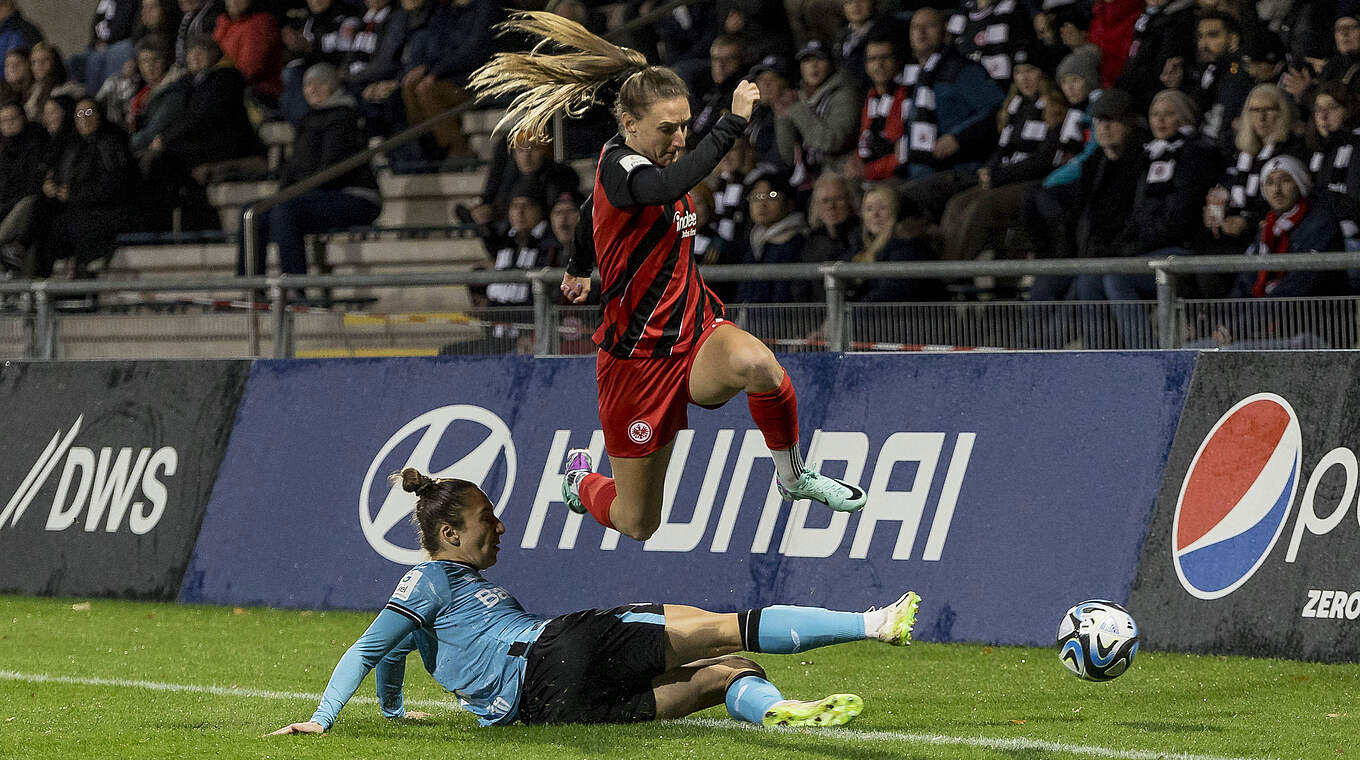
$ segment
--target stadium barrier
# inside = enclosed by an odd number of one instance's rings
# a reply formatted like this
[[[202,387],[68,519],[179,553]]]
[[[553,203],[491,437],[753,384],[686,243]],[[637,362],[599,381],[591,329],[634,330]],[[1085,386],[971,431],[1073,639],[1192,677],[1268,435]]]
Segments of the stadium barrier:
[[[212,362],[6,363],[0,367],[0,400],[7,443],[0,470],[7,499],[0,511],[0,592],[58,595],[91,595],[163,600],[175,600],[235,417],[236,405],[247,379],[249,362]]]
[[[1350,662],[1360,659],[1360,637],[1355,634],[1360,611],[1360,511],[1356,503],[1358,469],[1355,448],[1360,439],[1360,356],[1349,352],[1245,353],[1208,353],[1201,355],[1171,450],[1130,601],[1142,625],[1146,645],[1161,649]]]
[[[1197,355],[1188,351],[1133,354],[789,355],[784,362],[799,387],[800,424],[810,460],[859,482],[870,492],[869,507],[855,516],[783,503],[772,487],[773,464],[741,398],[714,412],[696,410],[675,444],[663,525],[649,541],[636,543],[568,511],[560,500],[560,469],[567,448],[588,446],[608,472],[597,415],[593,360],[510,357],[256,362],[179,597],[185,602],[374,609],[382,605],[405,567],[422,559],[409,519],[413,500],[385,478],[405,466],[481,483],[506,525],[498,564],[488,573],[533,610],[549,613],[657,599],[727,611],[780,602],[863,610],[913,588],[929,600],[919,626],[923,640],[1050,644],[1060,614],[1077,599],[1098,595],[1126,601],[1166,457]]]

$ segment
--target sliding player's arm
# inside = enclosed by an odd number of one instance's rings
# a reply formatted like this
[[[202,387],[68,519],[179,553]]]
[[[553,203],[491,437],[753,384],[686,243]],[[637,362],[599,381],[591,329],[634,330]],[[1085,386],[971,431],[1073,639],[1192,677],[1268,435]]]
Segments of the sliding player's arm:
[[[417,635],[413,632],[384,656],[378,663],[375,669],[376,691],[382,713],[387,718],[405,718],[418,719],[426,717],[426,713],[408,712],[404,709],[403,686],[407,655],[417,647]]]

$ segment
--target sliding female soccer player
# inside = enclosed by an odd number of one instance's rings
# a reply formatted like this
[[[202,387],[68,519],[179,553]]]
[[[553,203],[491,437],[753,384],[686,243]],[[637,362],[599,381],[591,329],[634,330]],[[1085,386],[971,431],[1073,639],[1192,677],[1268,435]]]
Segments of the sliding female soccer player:
[[[273,733],[320,733],[328,730],[369,671],[376,668],[377,692],[385,717],[405,717],[402,690],[406,655],[418,649],[428,672],[484,725],[555,723],[615,723],[677,718],[724,702],[733,718],[758,724],[807,726],[840,725],[855,717],[864,707],[859,696],[839,693],[816,701],[787,701],[756,663],[733,652],[791,653],[842,642],[874,639],[898,646],[909,644],[920,598],[910,591],[884,609],[858,613],[792,606],[775,606],[723,615],[681,605],[635,604],[615,608],[587,610],[552,618],[527,613],[509,593],[486,579],[481,572],[495,564],[504,527],[484,493],[468,480],[432,479],[409,467],[400,476],[404,490],[417,494],[414,516],[428,560],[407,572],[374,622],[340,660],[310,721],[284,727]]]
[[[554,113],[580,114],[604,84],[622,81],[614,109],[620,130],[601,150],[592,196],[583,209],[574,254],[560,288],[572,302],[582,303],[589,294],[596,251],[601,269],[603,321],[596,333],[599,413],[614,478],[597,475],[586,450],[569,451],[562,495],[569,507],[635,539],[646,540],[660,525],[665,477],[676,433],[687,426],[688,404],[715,409],[745,390],[753,420],[763,434],[775,462],[779,492],[788,500],[812,499],[839,511],[858,511],[866,498],[860,487],[820,474],[800,458],[796,397],[792,383],[772,352],[759,340],[724,319],[723,304],[706,286],[691,256],[696,217],[688,190],[707,177],[743,131],[759,93],[755,84],[744,80],[733,93],[731,108],[693,150],[682,156],[690,118],[689,89],[671,69],[648,65],[641,53],[611,44],[572,22],[550,13],[519,13],[505,28],[543,40],[532,53],[502,53],[473,74],[469,84],[483,95],[515,97],[500,126],[508,126],[512,142],[543,140]]]

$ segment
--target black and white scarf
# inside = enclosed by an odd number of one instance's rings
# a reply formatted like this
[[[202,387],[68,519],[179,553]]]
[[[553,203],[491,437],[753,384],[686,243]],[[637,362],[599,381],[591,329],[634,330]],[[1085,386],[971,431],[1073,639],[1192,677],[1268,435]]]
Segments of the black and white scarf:
[[[1012,74],[1012,56],[1015,50],[1014,29],[1017,12],[1016,0],[1002,0],[985,8],[979,8],[976,0],[968,0],[961,11],[954,14],[948,22],[948,31],[954,36],[956,49],[965,56],[983,66],[994,81],[1008,83]]]
[[[1312,154],[1309,164],[1315,191],[1335,194],[1344,198],[1344,202],[1331,205],[1331,209],[1338,219],[1344,235],[1350,241],[1360,236],[1360,220],[1347,218],[1356,205],[1354,199],[1360,198],[1360,164],[1360,156],[1354,155],[1360,146],[1360,127],[1346,132],[1338,133],[1329,137],[1321,148]]]
[[[1089,137],[1089,131],[1090,125],[1083,107],[1069,107],[1059,128],[1058,143],[1058,150],[1054,158],[1054,166],[1059,166],[1082,152]]]
[[[898,160],[903,164],[934,165],[935,161],[933,153],[938,134],[935,94],[934,88],[942,55],[937,52],[930,56],[924,64],[912,63],[907,65],[901,75],[901,83],[908,88],[909,95],[902,103],[902,115],[907,139],[899,148]]]
[[[1245,152],[1239,152],[1236,164],[1230,172],[1228,209],[1241,212],[1256,205],[1260,196],[1261,172],[1266,162],[1276,154],[1279,146],[1274,143],[1268,143],[1254,156]]]
[[[1049,128],[1044,116],[1046,101],[1043,97],[1033,98],[1017,95],[1011,99],[1007,107],[1008,119],[1000,134],[998,142],[998,155],[1002,155],[1001,166],[1012,164],[1027,159],[1040,149],[1048,136]]]

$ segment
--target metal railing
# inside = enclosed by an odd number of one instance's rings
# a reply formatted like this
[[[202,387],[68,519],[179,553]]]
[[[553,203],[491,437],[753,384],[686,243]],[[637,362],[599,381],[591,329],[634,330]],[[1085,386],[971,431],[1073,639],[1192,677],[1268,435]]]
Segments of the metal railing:
[[[717,266],[703,268],[705,279],[713,283],[794,280],[821,282],[825,301],[804,305],[731,304],[731,317],[760,337],[785,350],[854,350],[866,348],[928,348],[941,343],[973,348],[1060,348],[1072,345],[1072,334],[1083,333],[1086,347],[1171,348],[1205,346],[1262,347],[1351,346],[1355,343],[1357,298],[1190,301],[1177,298],[1176,276],[1206,272],[1255,272],[1262,267],[1260,256],[1200,256],[1192,257],[850,264],[846,263]],[[300,288],[417,288],[485,285],[505,282],[530,283],[534,302],[516,310],[512,345],[543,355],[589,351],[588,337],[598,322],[597,307],[561,306],[557,287],[563,271],[548,269],[537,271],[453,271],[339,275],[287,275],[189,280],[69,281],[13,281],[0,283],[0,297],[28,296],[23,318],[25,355],[39,360],[58,357],[59,298],[91,294],[268,291],[269,304],[251,305],[249,323],[266,311],[271,322],[272,356],[284,359],[296,355],[296,320],[300,311],[288,294]],[[1158,293],[1156,302],[954,302],[939,304],[864,304],[846,300],[847,283],[878,278],[889,279],[1060,276],[1109,273],[1155,274]],[[1360,270],[1360,253],[1330,253],[1270,257],[1271,271]],[[248,344],[248,355],[260,357],[258,332]]]

